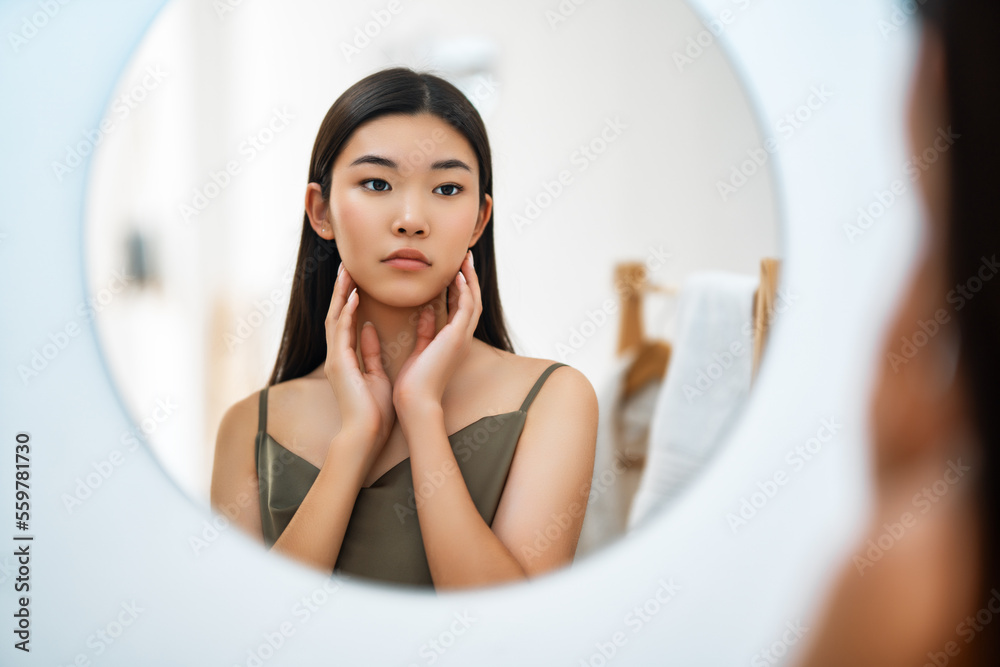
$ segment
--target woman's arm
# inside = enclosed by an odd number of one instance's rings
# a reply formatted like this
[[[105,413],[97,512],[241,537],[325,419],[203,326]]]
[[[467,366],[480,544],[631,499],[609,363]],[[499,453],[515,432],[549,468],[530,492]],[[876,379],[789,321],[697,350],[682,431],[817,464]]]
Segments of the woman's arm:
[[[571,367],[551,374],[529,410],[491,530],[477,510],[455,460],[446,432],[440,404],[412,405],[398,416],[411,453],[411,463],[420,529],[435,589],[483,586],[524,579],[571,562],[582,525],[593,469],[597,427],[597,398],[586,376]]]
[[[363,457],[370,456],[371,448],[366,446],[365,437],[342,430],[332,440],[326,458],[318,476],[290,521],[271,549],[329,572],[335,565],[353,507],[370,463]],[[211,502],[214,509],[226,515],[230,521],[264,544],[260,512],[259,483],[253,446],[256,434],[258,394],[254,393],[230,407],[224,415],[218,431],[211,483]]]
[[[584,374],[572,366],[563,366],[552,372],[531,404],[492,526],[494,532],[512,552],[530,578],[570,564],[574,558],[589,499],[594,467],[599,413],[597,396],[590,382]]]
[[[230,522],[263,543],[262,524],[260,514],[259,491],[254,449],[257,421],[257,394],[255,393],[230,406],[223,415],[217,435],[212,473],[210,495],[212,508],[226,516]]]
[[[338,557],[349,520],[370,464],[364,458],[363,453],[372,449],[363,435],[341,431],[332,440],[325,460],[315,481],[286,527],[270,550],[312,565],[326,572],[332,572]]]

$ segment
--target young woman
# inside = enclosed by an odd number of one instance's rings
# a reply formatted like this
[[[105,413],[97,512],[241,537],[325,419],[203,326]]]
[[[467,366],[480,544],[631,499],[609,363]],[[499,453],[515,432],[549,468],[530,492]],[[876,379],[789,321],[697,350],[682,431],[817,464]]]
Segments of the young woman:
[[[998,484],[1000,341],[1000,228],[997,224],[996,184],[1000,178],[1000,137],[996,116],[1000,103],[999,4],[994,0],[919,0],[925,23],[910,108],[910,146],[916,155],[938,156],[919,178],[929,223],[920,260],[888,334],[872,409],[876,505],[870,531],[845,566],[822,622],[810,633],[814,641],[804,665],[979,667],[997,664],[1000,653],[1000,563]],[[925,334],[926,344],[908,358],[900,351],[904,340],[911,340]]]
[[[494,255],[491,153],[484,124],[473,106],[456,87],[433,75],[395,67],[372,74],[349,88],[330,108],[318,132],[311,159],[301,241],[283,337],[269,385],[234,404],[225,413],[218,432],[211,490],[212,504],[271,549],[336,574],[439,589],[481,586],[526,579],[572,562],[593,475],[598,400],[586,376],[568,365],[514,354],[506,332],[499,299]]]

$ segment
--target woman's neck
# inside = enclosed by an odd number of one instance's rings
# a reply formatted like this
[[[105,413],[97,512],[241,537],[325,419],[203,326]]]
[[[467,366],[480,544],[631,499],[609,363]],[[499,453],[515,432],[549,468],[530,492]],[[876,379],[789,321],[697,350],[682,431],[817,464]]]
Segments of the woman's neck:
[[[377,301],[358,289],[360,299],[354,315],[356,331],[356,351],[359,361],[359,366],[364,373],[365,368],[361,353],[361,330],[366,321],[372,322],[379,337],[382,363],[387,376],[393,385],[401,367],[405,362],[415,347],[417,326],[422,308],[428,304],[406,307],[391,306]],[[433,305],[435,312],[435,334],[447,323],[448,317],[446,298],[448,291],[447,287],[429,303]]]

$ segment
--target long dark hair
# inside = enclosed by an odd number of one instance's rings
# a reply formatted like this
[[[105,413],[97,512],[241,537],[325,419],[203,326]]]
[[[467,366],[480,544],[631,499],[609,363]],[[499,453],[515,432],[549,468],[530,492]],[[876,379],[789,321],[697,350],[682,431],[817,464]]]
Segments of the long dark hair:
[[[308,182],[320,184],[324,200],[329,201],[333,165],[343,146],[361,124],[387,114],[433,114],[448,123],[468,140],[478,158],[480,206],[493,190],[491,151],[484,123],[476,109],[460,90],[440,77],[399,66],[373,73],[351,86],[332,104],[320,126],[311,155]],[[327,354],[325,324],[337,271],[341,258],[336,243],[319,237],[311,227],[308,216],[304,212],[302,232],[283,335],[268,386],[306,375],[324,362]],[[482,311],[474,337],[504,351],[514,352],[505,325],[497,284],[493,232],[493,212],[472,251],[482,296]]]
[[[949,285],[965,284],[1000,247],[1000,230],[997,219],[996,187],[1000,179],[1000,138],[996,115],[1000,107],[1000,43],[996,37],[1000,27],[1000,4],[995,0],[923,0],[918,3],[926,23],[943,37],[947,93],[946,107],[954,133],[960,136],[951,148],[950,197],[948,204],[946,263]],[[997,396],[1000,371],[1000,284],[986,284],[955,312],[960,347],[959,362],[963,375],[967,380],[972,418],[982,446],[980,481],[976,490],[980,515],[980,608],[985,607],[1000,583],[1000,473],[997,448],[1000,444],[1000,403]],[[980,664],[993,664],[999,648],[1000,619],[993,619],[971,649]],[[1000,283],[999,275],[992,282]]]

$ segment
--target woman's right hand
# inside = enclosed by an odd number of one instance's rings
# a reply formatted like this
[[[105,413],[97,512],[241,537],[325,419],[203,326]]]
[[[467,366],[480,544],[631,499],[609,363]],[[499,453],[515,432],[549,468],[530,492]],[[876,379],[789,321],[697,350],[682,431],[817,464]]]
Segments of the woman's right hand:
[[[359,299],[354,281],[342,263],[336,280],[326,321],[327,357],[324,366],[325,374],[334,392],[341,414],[342,432],[356,433],[373,446],[366,459],[369,463],[373,461],[388,438],[396,418],[392,397],[392,385],[381,364],[380,343],[374,325],[365,326],[361,333],[361,352],[366,372],[361,372],[356,351],[357,337],[355,313]]]

